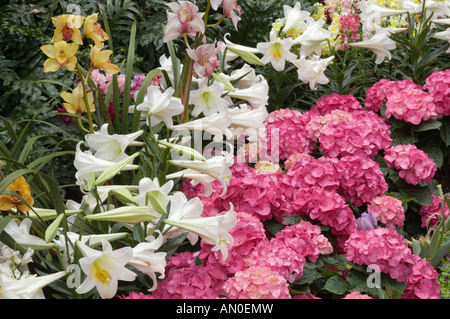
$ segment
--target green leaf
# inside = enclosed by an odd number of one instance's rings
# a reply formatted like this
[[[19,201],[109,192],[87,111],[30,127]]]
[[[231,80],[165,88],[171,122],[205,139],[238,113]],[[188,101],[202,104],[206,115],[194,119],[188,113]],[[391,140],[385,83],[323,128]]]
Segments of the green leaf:
[[[412,129],[416,132],[422,132],[430,130],[438,129],[442,126],[442,122],[441,122],[437,120],[427,120],[429,121],[422,122],[418,125],[412,125]]]
[[[129,43],[127,59],[126,66],[125,81],[122,105],[122,134],[127,134],[129,125],[128,120],[128,116],[130,101],[131,79],[133,75],[133,69],[135,54],[136,27],[136,21],[134,21],[131,29],[131,33]]]
[[[442,140],[448,148],[449,145],[450,147],[450,119],[449,117],[445,117],[441,119],[442,123],[442,125],[440,129],[440,133]]]
[[[444,159],[443,153],[442,153],[441,149],[436,147],[430,146],[426,146],[420,149],[425,152],[428,156],[430,158],[433,160],[437,168],[439,168],[442,166]]]
[[[338,276],[333,276],[328,280],[323,288],[325,290],[337,295],[344,295],[348,290],[350,288],[348,283],[345,280]]]
[[[406,196],[414,197],[415,199],[414,201],[420,205],[425,206],[430,205],[431,203],[432,192],[428,186],[422,186],[418,185],[414,186],[412,185],[408,185],[402,188],[401,187],[400,192]]]

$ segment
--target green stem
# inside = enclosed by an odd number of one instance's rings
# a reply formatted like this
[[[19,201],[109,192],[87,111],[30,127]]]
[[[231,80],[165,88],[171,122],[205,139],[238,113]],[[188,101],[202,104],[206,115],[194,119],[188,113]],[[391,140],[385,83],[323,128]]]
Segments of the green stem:
[[[90,133],[94,133],[93,122],[92,117],[92,113],[90,109],[88,99],[87,97],[86,82],[89,77],[91,72],[92,72],[92,68],[89,70],[86,76],[86,80],[82,79],[84,78],[80,68],[78,64],[77,65],[77,72],[80,77],[83,91],[83,100],[85,104],[89,125],[89,131]]]

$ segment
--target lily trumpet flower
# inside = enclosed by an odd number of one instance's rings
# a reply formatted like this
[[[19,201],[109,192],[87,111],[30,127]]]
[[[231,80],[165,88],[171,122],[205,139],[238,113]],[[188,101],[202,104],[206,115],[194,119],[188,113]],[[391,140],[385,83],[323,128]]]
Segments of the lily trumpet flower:
[[[147,193],[151,193],[155,197],[163,204],[161,205],[167,206],[169,199],[169,194],[172,190],[174,185],[174,181],[167,181],[164,185],[160,186],[160,184],[157,178],[152,179],[146,177],[139,180],[139,195],[135,196],[135,200],[137,201],[139,206],[144,206],[149,205],[147,197]]]
[[[187,130],[202,131],[206,131],[214,135],[216,141],[220,141],[224,135],[228,136],[230,132],[228,129],[231,123],[231,118],[225,110],[221,112],[215,113],[208,116],[191,121],[184,123],[176,125],[169,126],[169,129],[173,131],[183,131]]]
[[[137,110],[147,114],[146,119],[147,125],[153,127],[163,121],[167,126],[173,125],[172,117],[183,113],[184,107],[179,98],[172,97],[175,91],[172,87],[167,88],[164,92],[161,92],[159,88],[155,86],[149,86],[145,97],[143,103],[136,106]]]
[[[218,112],[226,110],[228,106],[232,104],[231,98],[227,97],[221,97],[224,93],[225,88],[224,84],[216,81],[212,85],[208,85],[208,78],[204,77],[198,81],[199,89],[191,91],[190,96],[190,103],[194,104],[194,108],[191,113],[193,116],[198,117],[202,113],[206,116],[208,116]]]
[[[300,56],[309,56],[313,54],[320,56],[322,52],[322,45],[326,40],[331,38],[331,34],[327,29],[323,28],[325,21],[321,19],[316,21],[312,18],[307,18],[307,25],[305,29],[301,35],[297,37],[293,40],[293,45],[297,44],[301,44],[300,51]]]
[[[76,147],[76,152],[74,161],[74,165],[77,170],[75,176],[78,182],[78,184],[83,185],[84,182],[89,180],[94,174],[98,175],[102,173],[107,169],[118,163],[115,162],[107,161],[96,157],[89,151],[81,151],[81,143],[84,142],[79,142]],[[121,170],[125,171],[138,169],[138,165],[126,164]]]
[[[79,261],[81,267],[83,271],[87,276],[85,280],[75,291],[81,294],[86,293],[95,287],[103,299],[112,298],[116,295],[119,280],[126,281],[134,281],[136,274],[124,266],[131,260],[133,252],[132,247],[124,247],[113,251],[111,244],[106,240],[102,240],[102,251],[96,250],[89,247],[79,241],[75,242],[77,246],[84,255]]]
[[[303,56],[298,60],[295,61],[294,64],[297,68],[298,78],[304,83],[309,83],[311,90],[316,90],[316,84],[327,84],[330,80],[325,76],[324,72],[326,68],[329,64],[333,60],[334,56],[329,57],[321,60],[319,56],[314,55],[311,59],[307,59]]]
[[[228,96],[235,98],[244,100],[251,104],[254,108],[265,107],[268,103],[269,94],[268,96],[269,87],[266,79],[262,78],[261,81],[256,83],[245,89],[237,89],[228,93]]]
[[[164,275],[166,263],[166,252],[156,252],[160,247],[163,243],[163,238],[162,234],[158,231],[159,235],[157,239],[153,236],[149,236],[146,238],[146,242],[142,242],[133,247],[133,252],[132,257],[128,263],[130,265],[134,267],[141,272],[148,275],[153,281],[153,285],[147,290],[150,292],[155,290],[157,286],[157,277],[156,273],[160,274],[158,278],[162,279],[166,276]]]
[[[181,228],[198,235],[200,237],[207,243],[215,246],[211,249],[214,251],[219,250],[221,251],[223,260],[226,260],[228,256],[228,250],[227,245],[233,245],[234,241],[233,238],[229,232],[237,224],[237,218],[233,213],[233,207],[230,202],[231,207],[230,211],[222,215],[208,217],[188,219],[163,219],[164,224],[175,226]]]
[[[63,277],[68,273],[65,271],[61,271],[56,273],[48,275],[40,276],[32,275],[22,276],[18,279],[12,278],[5,274],[0,274],[0,285],[2,288],[0,292],[0,299],[45,299],[44,292],[43,294],[42,288]]]
[[[19,245],[26,249],[29,248],[33,249],[35,251],[50,249],[55,247],[55,244],[51,243],[47,243],[44,239],[30,234],[30,230],[32,225],[32,220],[29,218],[25,218],[20,222],[19,226],[16,221],[12,220],[8,223],[4,229]]]
[[[172,165],[189,169],[205,174],[215,179],[220,182],[223,188],[223,192],[222,195],[226,193],[227,187],[229,184],[231,176],[231,170],[230,168],[234,161],[230,160],[230,157],[225,155],[219,155],[213,156],[205,161],[193,161],[173,160],[169,160],[169,163]]]
[[[406,10],[399,10],[382,7],[370,1],[365,0],[360,2],[359,7],[361,11],[360,18],[363,28],[363,34],[367,34],[374,31],[378,27],[380,27],[379,23],[381,19],[389,16],[398,15],[403,15],[409,12]]]
[[[262,42],[257,44],[257,48],[263,55],[261,61],[265,63],[271,63],[274,69],[278,71],[283,71],[285,67],[286,61],[291,61],[297,58],[295,54],[289,51],[294,43],[291,37],[283,39],[278,38],[274,30],[270,32],[270,42]]]
[[[265,128],[264,122],[268,116],[268,112],[265,107],[253,109],[249,107],[245,104],[238,106],[228,110],[228,115],[232,118],[231,122],[230,127],[235,129],[235,134],[238,138],[241,133],[246,133],[249,137],[251,141],[255,141],[260,137],[259,132],[265,132],[264,128]]]
[[[378,28],[373,36],[369,39],[359,42],[355,42],[348,44],[351,46],[368,49],[372,51],[377,55],[375,63],[380,65],[384,60],[386,58],[391,59],[391,55],[390,50],[396,49],[396,42],[389,38],[390,31],[382,28]]]
[[[310,16],[309,11],[301,10],[301,6],[300,2],[296,2],[293,8],[285,4],[283,7],[284,17],[285,21],[283,31],[285,34],[289,35],[301,32],[305,29],[307,24],[305,19]]]
[[[135,140],[144,132],[141,130],[130,134],[124,135],[120,134],[116,134],[110,135],[108,132],[108,124],[103,124],[99,132],[94,133],[85,135],[86,145],[95,151],[94,156],[97,158],[105,160],[114,162],[118,162],[128,157],[128,155],[124,152],[126,148],[130,145],[142,145],[142,143],[136,143]]]

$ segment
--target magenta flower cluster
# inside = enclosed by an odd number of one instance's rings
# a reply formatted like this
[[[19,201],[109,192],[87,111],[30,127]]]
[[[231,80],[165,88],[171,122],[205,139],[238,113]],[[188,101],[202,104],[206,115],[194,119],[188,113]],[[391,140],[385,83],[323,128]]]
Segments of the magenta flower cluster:
[[[390,277],[400,282],[406,282],[406,287],[402,297],[403,299],[439,299],[440,295],[440,288],[439,283],[436,279],[438,274],[436,271],[427,261],[412,253],[403,237],[394,229],[385,228],[377,227],[379,228],[353,232],[345,244],[346,256],[347,259],[359,265],[377,265],[383,273],[389,274]]]

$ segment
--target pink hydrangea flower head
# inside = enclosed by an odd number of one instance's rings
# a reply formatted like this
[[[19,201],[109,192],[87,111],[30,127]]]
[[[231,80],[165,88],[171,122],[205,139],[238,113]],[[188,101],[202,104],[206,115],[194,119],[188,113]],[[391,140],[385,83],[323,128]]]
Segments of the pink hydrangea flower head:
[[[357,230],[351,234],[345,245],[345,255],[348,260],[360,265],[378,265],[381,272],[389,274],[394,279],[400,282],[405,280],[409,277],[410,271],[410,264],[403,262],[410,257],[411,251],[407,243],[402,236],[392,229],[377,227],[379,228],[360,231]]]
[[[123,295],[118,297],[121,299],[156,299],[150,294],[145,294],[141,292],[137,293],[138,292],[132,292],[127,295]]]
[[[284,160],[290,155],[296,153],[311,153],[312,151],[313,143],[307,136],[305,128],[305,121],[301,112],[296,110],[280,109],[270,113],[264,122],[266,127],[266,141],[268,152],[270,151],[272,145],[278,145],[279,150],[279,159]]]
[[[340,187],[338,192],[342,195],[344,199],[349,200],[356,206],[359,207],[366,203],[370,202],[375,197],[384,194],[388,189],[388,185],[385,179],[378,163],[367,156],[345,156],[340,159]]]
[[[423,88],[433,97],[436,107],[436,112],[438,115],[437,117],[439,118],[450,115],[450,69],[434,72],[426,79],[426,83]]]
[[[225,296],[229,299],[289,299],[291,298],[286,280],[276,272],[267,267],[262,267],[256,266],[254,267],[250,267],[242,271],[237,272],[235,275],[227,280],[224,285]]]
[[[364,294],[360,292],[356,291],[353,291],[349,293],[342,299],[373,299],[372,297],[366,294]]]
[[[441,294],[440,291],[440,284],[438,280],[438,273],[431,265],[426,259],[423,259],[416,255],[411,254],[412,263],[413,265],[409,276],[406,281],[406,287],[403,293],[402,299],[440,299]]]
[[[327,190],[335,190],[339,188],[340,184],[339,172],[336,170],[339,163],[338,158],[324,157],[315,158],[311,156],[303,157],[299,160],[298,159],[286,174],[291,178],[291,182],[294,187],[301,188],[306,188],[314,186],[318,186]]]
[[[342,110],[334,110],[325,115],[313,117],[306,126],[307,131],[310,138],[319,142],[319,149],[323,152],[325,156],[334,157],[349,156],[361,153],[372,157],[378,154],[379,151],[392,145],[392,140],[390,136],[390,127],[382,117],[371,111],[357,110],[350,113]]]
[[[424,121],[437,117],[436,108],[433,97],[421,89],[411,88],[407,88],[392,94],[387,101],[385,115],[388,118],[392,116],[399,120],[401,120],[417,125]]]
[[[386,195],[382,195],[374,197],[367,206],[367,210],[375,216],[378,221],[384,224],[388,227],[402,227],[404,223],[405,217],[404,208],[403,210],[402,201],[394,197]]]
[[[204,13],[200,13],[198,7],[193,3],[189,1],[180,1],[176,2],[172,2],[167,4],[172,11],[173,12],[167,12],[168,21],[165,27],[163,41],[166,42],[176,39],[179,36],[186,34],[195,35],[197,32],[203,34],[205,31],[205,25],[203,19]]]
[[[417,148],[415,145],[411,144],[404,145],[400,144],[391,147],[385,150],[384,159],[388,167],[393,167],[399,171],[399,176],[409,184],[416,185],[422,182],[428,183],[432,181],[437,168],[433,160],[423,151]]]
[[[332,110],[340,110],[348,112],[351,112],[355,110],[362,110],[362,107],[358,100],[351,94],[347,95],[340,95],[336,93],[326,96],[322,96],[317,100],[315,105],[313,105],[311,109],[313,112],[317,112],[323,115],[329,114]]]
[[[223,284],[228,277],[221,269],[202,265],[196,265],[195,261],[199,254],[199,252],[194,253],[188,252],[174,254],[168,261],[165,270],[165,278],[160,282],[155,290],[152,294],[154,298],[161,299],[218,299],[219,295],[223,295]]]
[[[297,214],[301,215],[305,215],[314,220],[318,220],[323,225],[330,226],[331,232],[335,235],[343,235],[348,237],[355,229],[356,219],[351,209],[341,196],[335,190],[325,190],[324,188],[313,186],[314,187],[301,188],[295,193],[293,201],[293,206]]]
[[[382,79],[376,83],[372,86],[366,91],[365,104],[365,108],[372,111],[377,112],[383,107],[384,102],[386,102],[391,95],[400,91],[407,88],[411,88],[421,90],[422,88],[420,85],[416,84],[410,79],[397,81],[393,81],[386,79]]]
[[[279,164],[276,164],[269,161],[258,161],[255,165],[255,169],[256,173],[278,173],[283,172]]]
[[[424,228],[429,227],[433,227],[439,220],[435,213],[442,217],[442,213],[441,200],[439,195],[432,194],[431,204],[429,205],[421,206],[419,210],[419,214],[421,217],[421,227]],[[446,219],[450,217],[450,211],[445,201],[444,202],[444,212]]]

